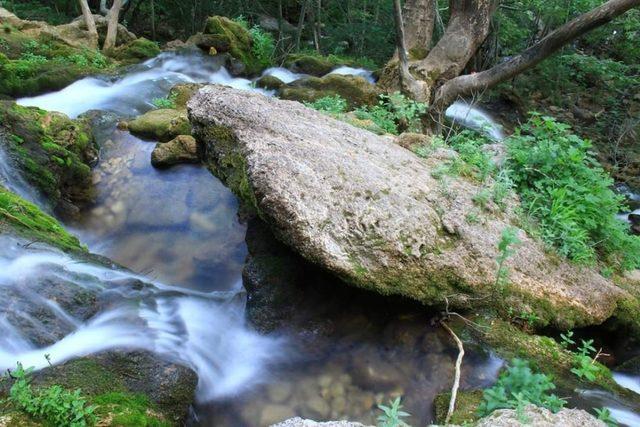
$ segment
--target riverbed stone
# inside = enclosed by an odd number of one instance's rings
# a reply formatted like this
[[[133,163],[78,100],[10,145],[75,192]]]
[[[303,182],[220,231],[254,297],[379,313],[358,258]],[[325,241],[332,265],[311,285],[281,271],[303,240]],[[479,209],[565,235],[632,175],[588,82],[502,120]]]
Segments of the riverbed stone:
[[[180,135],[190,135],[191,129],[186,113],[175,109],[159,109],[152,110],[136,118],[128,123],[128,128],[131,133],[137,136],[157,140],[161,142],[168,142]]]
[[[161,168],[166,168],[177,164],[186,163],[197,163],[199,159],[197,152],[197,145],[195,139],[190,135],[180,135],[170,141],[165,143],[158,143],[151,154],[151,162],[154,167]]]
[[[508,200],[505,212],[488,216],[480,223],[471,223],[465,218],[477,209],[473,201],[481,186],[464,178],[448,177],[445,191],[433,172],[444,162],[440,157],[422,159],[394,143],[392,139],[361,130],[298,104],[212,84],[200,90],[188,104],[189,115],[209,168],[267,222],[276,236],[311,262],[321,266],[349,283],[381,293],[402,295],[430,305],[445,305],[445,298],[451,306],[465,308],[487,306],[500,309],[503,305],[536,313],[543,323],[565,328],[601,323],[613,314],[620,301],[632,296],[593,269],[577,266],[547,251],[542,243],[518,229],[519,244],[506,264],[511,285],[495,296],[498,247],[503,231],[518,224],[516,199]]]

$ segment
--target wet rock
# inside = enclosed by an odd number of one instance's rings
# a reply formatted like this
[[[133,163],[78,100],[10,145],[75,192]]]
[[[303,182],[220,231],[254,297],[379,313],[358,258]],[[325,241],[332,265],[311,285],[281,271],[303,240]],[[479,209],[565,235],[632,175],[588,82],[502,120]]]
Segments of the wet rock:
[[[288,84],[280,88],[279,93],[280,98],[288,100],[295,100],[301,102],[312,102],[318,99],[329,96],[340,96],[346,100],[350,109],[365,105],[373,105],[378,103],[381,92],[377,87],[361,77],[348,75],[330,74],[321,78],[315,77],[302,78]]]
[[[481,223],[469,223],[465,217],[476,209],[473,199],[480,189],[478,185],[462,178],[449,178],[446,192],[437,190],[441,185],[432,174],[443,162],[438,156],[421,159],[386,138],[356,128],[298,104],[219,86],[206,86],[188,104],[189,116],[209,167],[248,205],[258,212],[280,239],[307,259],[351,283],[385,295],[398,294],[429,304],[444,304],[447,296],[451,306],[466,308],[496,303],[495,298],[487,298],[495,283],[497,249],[503,230],[517,222],[517,202],[511,199],[501,215],[489,216]],[[542,323],[551,323],[561,328],[600,323],[612,315],[622,299],[632,297],[593,269],[576,266],[547,252],[541,243],[520,230],[518,235],[521,241],[509,262],[511,284],[504,297],[510,305],[525,307],[539,316]]]
[[[194,399],[197,376],[190,369],[161,360],[147,352],[109,352],[98,355],[82,358],[42,370],[35,375],[34,384],[45,386],[57,384],[72,390],[80,388],[89,401],[94,397],[112,393],[147,396],[151,404],[148,410],[158,414],[158,419],[163,419],[173,424],[181,424],[186,420],[190,406]],[[113,412],[117,412],[118,406],[116,405]]]
[[[60,214],[68,216],[92,201],[95,195],[91,167],[97,162],[98,152],[89,123],[84,119],[70,119],[62,113],[48,112],[35,107],[23,107],[9,101],[0,101],[0,146],[7,151],[13,163],[21,172],[26,181],[35,187]]]
[[[280,423],[272,425],[271,427],[368,427],[360,423],[345,421],[338,421],[318,422],[311,420],[297,417],[295,418],[288,419]]]
[[[634,211],[628,215],[628,219],[631,225],[631,230],[633,234],[640,235],[640,212],[636,211]]]
[[[166,168],[177,164],[186,163],[195,163],[200,162],[197,153],[197,145],[195,139],[190,135],[180,135],[170,141],[165,143],[158,143],[152,153],[151,158],[151,162],[154,167],[161,168]]]
[[[261,68],[258,60],[253,54],[251,49],[252,41],[251,35],[248,30],[240,24],[228,18],[220,16],[212,16],[207,19],[203,32],[191,36],[186,44],[194,45],[208,53],[217,54],[227,54],[238,63],[242,64],[243,68],[242,72],[249,74],[257,73]]]
[[[185,112],[173,109],[159,109],[152,110],[136,118],[128,123],[128,128],[132,134],[145,138],[149,138],[157,140],[161,142],[168,142],[180,135],[190,135],[191,131],[191,126]]]
[[[539,427],[605,427],[608,425],[582,409],[563,409],[557,413],[553,413],[547,409],[528,404],[523,410],[519,411],[512,409],[502,409],[494,411],[491,415],[478,421],[475,427],[520,427],[524,425],[533,425]],[[524,418],[528,421],[525,423],[521,422]]]
[[[286,84],[276,77],[271,75],[266,75],[259,78],[256,82],[256,87],[265,89],[270,90],[278,90]]]
[[[259,425],[262,426],[268,426],[281,421],[289,418],[295,415],[293,411],[290,407],[284,405],[266,404],[262,409],[259,420],[260,420]]]
[[[173,99],[177,110],[186,110],[186,104],[197,91],[204,86],[203,84],[193,83],[181,83],[172,87],[169,93],[169,98]]]
[[[110,52],[109,55],[120,62],[121,64],[125,65],[138,63],[147,59],[157,56],[161,51],[156,43],[144,38],[139,38],[117,47]]]
[[[336,64],[326,58],[316,56],[301,54],[292,54],[287,57],[284,63],[284,66],[292,71],[297,73],[306,74],[318,77],[321,77],[329,73],[336,65]]]

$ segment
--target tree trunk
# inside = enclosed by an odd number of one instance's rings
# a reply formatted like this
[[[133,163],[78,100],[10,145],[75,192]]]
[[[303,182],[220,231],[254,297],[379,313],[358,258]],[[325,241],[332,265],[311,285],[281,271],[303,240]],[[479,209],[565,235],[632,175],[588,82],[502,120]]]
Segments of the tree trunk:
[[[295,45],[296,51],[300,51],[300,47],[302,32],[304,27],[304,23],[308,4],[309,0],[302,0],[301,8],[298,25],[297,29]]]
[[[156,35],[155,14],[155,2],[154,0],[150,0],[151,23],[152,40],[155,41],[156,39]]]
[[[118,22],[120,11],[122,7],[123,1],[121,0],[114,0],[113,5],[110,10],[108,16],[108,23],[107,32],[103,47],[103,51],[107,51],[115,47],[117,40]]]
[[[450,0],[450,18],[444,34],[424,60],[418,62],[411,67],[411,71],[419,78],[432,86],[437,86],[441,82],[457,77],[462,71],[484,41],[489,33],[491,18],[496,8],[497,0]]]
[[[478,73],[456,77],[448,81],[437,90],[432,107],[437,110],[442,110],[452,103],[458,97],[485,90],[511,78],[536,65],[557,51],[563,46],[593,29],[606,23],[635,7],[640,6],[640,0],[610,0],[599,7],[579,16],[573,20],[553,31],[538,42],[518,55],[487,70]]]
[[[417,60],[425,58],[430,49],[436,15],[437,1],[431,0],[407,0],[402,11],[404,19],[403,25],[405,37],[405,46],[411,58]]]
[[[409,70],[409,65],[407,47],[405,40],[405,26],[403,22],[402,9],[400,4],[400,0],[394,0],[394,14],[396,34],[396,49],[398,54],[399,62],[398,68],[399,70],[399,81],[402,92],[410,94],[416,98],[425,97],[427,96],[425,84],[421,81],[416,80],[411,74]]]
[[[94,49],[98,47],[98,34],[94,18],[92,13],[86,0],[79,0],[80,5],[89,36],[90,47]]]
[[[403,9],[399,10],[399,5],[394,1],[394,15],[396,31],[396,52],[393,57],[386,65],[377,84],[385,90],[391,92],[401,90],[417,100],[421,99],[418,92],[410,92],[408,86],[403,86],[402,73],[405,78],[405,83],[409,74],[408,70],[401,70],[399,66],[398,55],[400,51],[398,44],[400,35],[403,40],[404,50],[408,60],[423,59],[429,51],[432,37],[436,14],[437,0],[407,0]],[[402,34],[397,33],[402,29]]]

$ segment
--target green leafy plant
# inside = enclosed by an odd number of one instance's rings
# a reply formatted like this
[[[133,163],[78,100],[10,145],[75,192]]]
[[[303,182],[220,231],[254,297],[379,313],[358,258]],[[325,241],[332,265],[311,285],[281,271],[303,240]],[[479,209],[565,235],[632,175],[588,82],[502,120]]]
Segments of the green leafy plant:
[[[596,364],[597,356],[596,350],[593,346],[593,340],[581,340],[581,345],[578,350],[573,356],[573,360],[574,366],[571,370],[578,378],[590,381],[595,381],[602,372],[602,367],[598,364]],[[595,352],[596,355],[592,357]]]
[[[275,41],[273,36],[258,26],[253,26],[249,31],[251,35],[252,39],[251,51],[261,68],[266,68],[272,66],[275,52]]]
[[[347,110],[347,101],[343,98],[338,95],[334,96],[327,96],[316,100],[312,102],[305,102],[306,106],[331,115],[337,116],[343,113]]]
[[[610,427],[616,427],[619,425],[617,421],[611,414],[610,410],[607,408],[593,408],[596,413],[598,419],[602,421]]]
[[[564,334],[560,334],[561,339],[561,343],[560,344],[563,348],[568,349],[572,346],[576,344],[576,343],[572,338],[574,334],[574,332],[570,330]]]
[[[410,414],[406,412],[402,411],[401,397],[397,397],[395,400],[391,401],[389,406],[381,405],[383,404],[378,405],[378,409],[382,410],[383,414],[379,415],[377,419],[378,421],[378,427],[404,427],[409,425],[401,419],[410,416]]]
[[[623,270],[640,267],[640,238],[628,234],[628,225],[616,218],[616,214],[624,209],[623,198],[611,190],[613,182],[609,175],[600,167],[590,151],[591,144],[570,132],[569,126],[559,123],[552,118],[535,114],[507,141],[512,179],[525,209],[538,223],[542,239],[557,248],[558,252],[579,263],[592,264],[599,258]]]
[[[173,94],[166,97],[160,98],[156,98],[152,99],[151,103],[158,109],[175,109],[176,107],[176,102],[175,104],[176,96],[178,94]]]
[[[515,358],[501,375],[494,386],[483,391],[483,400],[478,409],[478,415],[483,416],[488,415],[497,409],[521,409],[528,404],[532,404],[546,408],[555,413],[564,407],[567,401],[549,392],[556,388],[550,376],[534,372],[527,361]]]
[[[353,111],[359,120],[370,120],[387,133],[398,134],[400,130],[415,131],[420,131],[420,117],[426,110],[426,104],[416,102],[406,97],[398,92],[388,95],[381,95],[378,104],[373,106],[363,106]]]
[[[53,425],[63,427],[82,427],[95,424],[94,406],[88,405],[86,400],[82,397],[79,389],[72,392],[56,385],[36,390],[32,389],[31,378],[32,368],[24,369],[22,365],[18,364],[16,369],[10,373],[13,383],[9,391],[8,402],[31,416],[42,419]]]
[[[515,228],[509,227],[502,230],[501,238],[498,244],[498,255],[496,261],[498,268],[496,276],[495,287],[497,289],[505,287],[508,281],[509,271],[505,264],[506,260],[514,254],[515,252],[512,247],[521,242],[517,236],[518,230]]]

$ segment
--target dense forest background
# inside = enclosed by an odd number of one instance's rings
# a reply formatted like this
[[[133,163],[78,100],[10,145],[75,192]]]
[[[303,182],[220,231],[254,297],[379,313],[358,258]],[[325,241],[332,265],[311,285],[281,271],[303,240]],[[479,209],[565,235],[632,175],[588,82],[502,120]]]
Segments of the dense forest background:
[[[625,181],[640,187],[640,150],[636,145],[640,120],[640,10],[634,9],[610,23],[594,30],[535,68],[483,94],[484,102],[511,102],[500,113],[518,112],[521,117],[534,110],[549,114],[571,124],[581,135],[594,141],[601,161],[619,181]],[[370,69],[380,69],[393,54],[395,47],[393,0],[218,0],[130,0],[125,4],[120,19],[131,31],[161,44],[174,39],[185,39],[202,29],[205,19],[210,15],[241,16],[252,25],[258,25],[272,32],[277,42],[274,60],[276,64],[288,53],[305,51],[356,58],[358,63]],[[489,36],[467,67],[466,73],[485,70],[532,45],[555,28],[602,3],[598,0],[504,0],[493,17]],[[79,16],[81,12],[77,0],[1,0],[0,4],[25,19],[44,20],[54,24],[65,23]],[[434,0],[439,2],[434,44],[445,27],[448,17],[448,1]],[[96,13],[99,9],[101,0],[90,0],[89,4]],[[508,121],[517,121],[519,117],[507,117]]]

